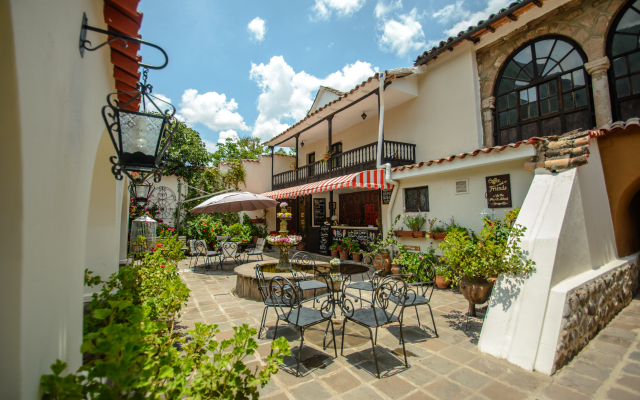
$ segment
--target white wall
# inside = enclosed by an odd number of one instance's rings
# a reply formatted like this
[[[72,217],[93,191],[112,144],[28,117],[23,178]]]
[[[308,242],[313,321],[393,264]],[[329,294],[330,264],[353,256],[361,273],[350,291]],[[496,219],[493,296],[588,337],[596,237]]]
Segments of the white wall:
[[[429,167],[425,166],[419,169],[424,173],[428,173],[430,168],[434,170],[431,174],[402,179],[403,172],[394,173],[392,178],[400,183],[397,196],[392,211],[392,223],[396,215],[402,214],[405,203],[405,188],[428,186],[430,211],[426,213],[429,219],[435,218],[448,223],[450,218],[454,217],[455,221],[465,227],[477,232],[481,229],[479,213],[488,206],[485,196],[486,188],[485,178],[489,176],[509,174],[511,182],[512,208],[495,208],[496,217],[504,217],[505,213],[513,208],[520,207],[523,203],[534,175],[531,171],[523,171],[524,160],[520,159],[497,162],[490,154],[476,156],[484,158],[486,164],[478,166],[458,169],[439,173],[432,173],[437,171],[435,164]],[[421,246],[421,252],[432,246],[436,248],[443,241],[424,238],[408,238],[402,237],[398,239],[404,245]],[[459,179],[468,179],[469,194],[455,194],[455,182]],[[394,229],[410,230],[403,223],[401,218]],[[452,161],[451,164],[456,163],[464,167],[466,159]],[[428,223],[421,229],[428,230]],[[389,226],[388,221],[385,227],[385,233]]]
[[[112,66],[108,46],[80,57],[78,41],[83,12],[87,13],[89,24],[105,29],[102,1],[74,0],[45,1],[25,0],[0,0],[0,40],[3,56],[0,65],[3,75],[0,114],[4,127],[0,164],[3,168],[2,187],[8,194],[0,202],[0,220],[10,223],[0,234],[0,252],[3,256],[3,278],[0,284],[1,318],[5,322],[0,349],[0,385],[3,397],[10,399],[37,399],[40,375],[50,373],[49,366],[58,358],[68,363],[69,371],[75,371],[81,364],[83,285],[83,271],[86,266],[86,243],[92,182],[97,149],[105,128],[100,111],[108,93],[115,91]],[[106,38],[91,33],[89,39],[96,43]],[[117,185],[114,178],[108,184]]]
[[[555,288],[576,286],[576,281],[569,285],[563,284],[583,273],[594,270],[616,259],[613,227],[597,144],[593,141],[588,165],[558,173],[552,173],[542,169],[538,169],[517,221],[528,229],[520,245],[531,260],[536,261],[535,272],[525,280],[501,277],[495,285],[479,344],[481,351],[503,358],[526,369],[550,373],[555,352],[555,345],[549,346],[554,334],[556,344],[560,325],[557,313],[550,312],[550,294]],[[546,338],[547,345],[542,345],[543,331]]]

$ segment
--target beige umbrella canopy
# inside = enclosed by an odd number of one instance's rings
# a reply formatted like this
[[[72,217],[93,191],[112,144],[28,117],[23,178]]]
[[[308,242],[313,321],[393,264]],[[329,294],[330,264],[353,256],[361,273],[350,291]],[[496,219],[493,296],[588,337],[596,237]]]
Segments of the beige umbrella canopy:
[[[189,211],[193,213],[218,213],[229,212],[250,211],[274,207],[279,201],[259,195],[248,192],[234,192],[232,193],[226,193],[215,196],[201,203]]]

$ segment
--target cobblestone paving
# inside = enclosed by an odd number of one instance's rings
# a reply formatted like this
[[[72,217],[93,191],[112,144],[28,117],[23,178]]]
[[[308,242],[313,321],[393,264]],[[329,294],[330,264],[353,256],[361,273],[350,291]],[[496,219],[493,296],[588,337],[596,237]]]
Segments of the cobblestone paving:
[[[295,357],[287,357],[279,372],[261,392],[261,398],[273,400],[296,399],[433,399],[446,400],[469,399],[545,399],[549,400],[610,399],[640,399],[640,294],[567,365],[551,377],[535,372],[527,371],[505,361],[480,353],[477,346],[482,320],[474,319],[465,331],[465,314],[468,306],[462,295],[451,290],[435,290],[432,301],[439,338],[433,333],[428,308],[418,307],[423,327],[419,328],[414,309],[406,309],[404,334],[410,369],[404,369],[397,323],[380,329],[376,348],[382,379],[377,379],[367,330],[351,323],[346,328],[344,356],[340,356],[342,319],[335,320],[338,357],[334,358],[332,345],[322,351],[324,324],[307,330],[302,354],[301,377],[295,377]],[[199,266],[195,272],[188,271],[188,259],[181,262],[183,280],[192,291],[180,324],[183,329],[191,329],[196,322],[217,323],[221,332],[216,339],[221,340],[233,336],[233,327],[246,323],[257,329],[264,309],[263,303],[234,297],[235,284],[234,263],[225,263],[223,270],[204,270]],[[275,312],[270,309],[267,320],[267,337],[258,341],[260,348],[249,364],[258,366],[269,353],[275,324]],[[277,336],[284,335],[291,343],[293,356],[298,356],[299,332],[280,324]],[[278,260],[266,256],[265,262]]]

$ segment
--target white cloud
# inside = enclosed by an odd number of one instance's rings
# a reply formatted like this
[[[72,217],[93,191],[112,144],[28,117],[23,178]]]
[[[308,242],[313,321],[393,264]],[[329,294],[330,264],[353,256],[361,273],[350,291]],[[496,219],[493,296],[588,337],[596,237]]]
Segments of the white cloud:
[[[264,40],[266,30],[265,21],[257,16],[249,23],[247,27],[249,32],[253,35],[253,39],[260,42]]]
[[[326,20],[331,16],[333,11],[334,11],[341,17],[349,16],[362,8],[366,1],[367,0],[316,0],[313,9],[316,13],[316,18]]]
[[[207,151],[211,153],[215,153],[217,150],[217,143],[214,142],[210,140],[204,139],[201,140],[204,142]]]
[[[397,0],[399,1],[395,2],[388,3],[384,1],[379,1],[376,6],[374,13],[376,17],[380,19],[384,17],[388,14],[395,10],[402,9],[402,5],[401,0]]]
[[[252,135],[264,139],[268,139],[280,133],[290,126],[281,120],[288,118],[297,121],[303,119],[313,103],[313,94],[320,85],[330,86],[341,91],[348,91],[375,73],[370,63],[358,61],[352,64],[348,64],[339,71],[333,73],[321,79],[302,71],[297,73],[287,64],[282,56],[273,56],[267,64],[253,64],[249,75],[258,85],[263,90],[258,99],[258,107],[259,115],[255,123]]]
[[[226,131],[220,131],[219,136],[218,143],[225,143],[227,138],[231,139],[232,141],[236,142],[240,139],[238,134],[236,131],[232,130],[228,130]]]
[[[180,108],[180,114],[184,121],[189,124],[200,123],[213,130],[237,129],[238,130],[250,130],[239,113],[235,112],[238,106],[234,99],[227,101],[225,94],[219,94],[215,92],[208,92],[200,95],[196,89],[188,89],[183,93]]]
[[[469,26],[476,26],[480,20],[486,20],[488,16],[493,13],[497,13],[500,9],[508,7],[512,0],[489,0],[485,9],[472,13],[462,8],[462,4],[460,5],[458,13],[454,18],[451,18],[452,21],[459,21],[451,28],[445,31],[446,36],[456,36],[461,31],[466,31]]]
[[[452,21],[458,21],[468,16],[469,12],[463,7],[464,1],[460,1],[453,4],[450,4],[432,14],[432,17],[438,20],[438,22],[442,24],[446,24]]]
[[[424,49],[427,44],[424,41],[425,37],[421,23],[418,21],[419,17],[415,8],[408,14],[398,15],[398,20],[391,18],[381,18],[381,24],[378,28],[382,31],[379,40],[379,46],[381,50],[395,53],[398,57],[403,57],[412,52]]]

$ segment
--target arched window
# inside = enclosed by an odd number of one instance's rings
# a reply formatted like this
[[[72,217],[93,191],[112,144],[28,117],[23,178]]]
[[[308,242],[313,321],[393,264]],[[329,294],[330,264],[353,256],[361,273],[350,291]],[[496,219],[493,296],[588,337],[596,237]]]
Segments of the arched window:
[[[612,62],[612,67],[609,71],[610,86],[614,118],[618,120],[627,120],[628,118],[640,116],[640,48],[639,44],[640,36],[640,0],[631,2],[623,8],[614,21],[607,42],[607,54]]]
[[[593,119],[591,109],[591,97],[589,87],[589,78],[583,66],[587,59],[581,49],[566,38],[551,36],[546,36],[528,43],[511,55],[506,61],[499,75],[495,91],[496,104],[495,111],[495,144],[507,144],[537,136],[559,135],[578,128],[587,129],[593,127]]]

